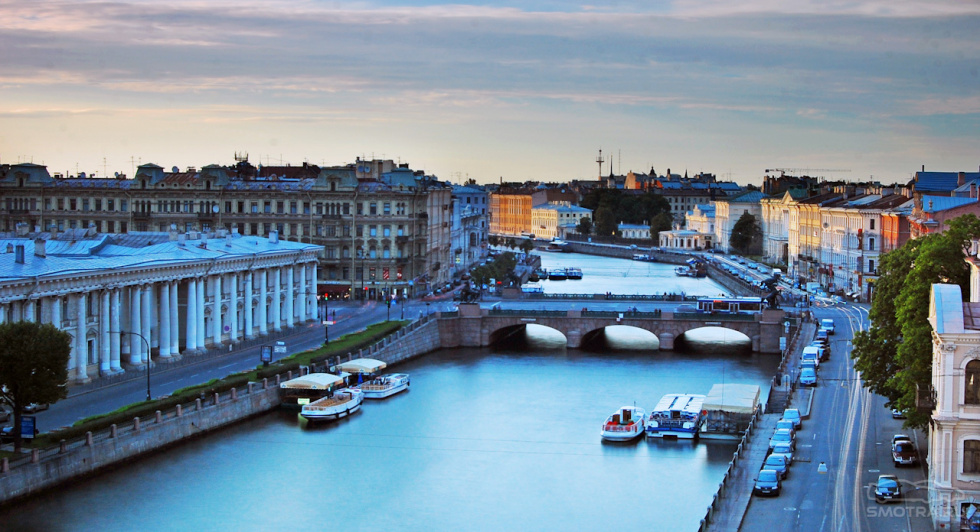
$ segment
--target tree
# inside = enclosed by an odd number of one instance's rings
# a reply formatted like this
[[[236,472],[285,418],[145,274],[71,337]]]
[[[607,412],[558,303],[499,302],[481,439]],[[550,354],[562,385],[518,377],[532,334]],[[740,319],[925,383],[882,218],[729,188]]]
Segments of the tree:
[[[501,238],[497,235],[490,235],[488,238],[488,242],[490,246],[498,246],[501,242]]]
[[[526,254],[535,248],[534,242],[529,238],[528,238],[521,241],[519,248]]]
[[[593,229],[592,221],[590,217],[583,217],[579,219],[579,223],[576,229],[578,233],[587,236],[591,234]]]
[[[908,242],[902,247],[882,256],[870,314],[871,324],[868,330],[855,333],[852,354],[865,386],[875,393],[887,398],[890,406],[907,412],[907,426],[922,428],[928,423],[930,414],[916,410],[916,394],[930,390],[932,365],[932,329],[928,321],[930,289],[933,283],[957,284],[968,294],[969,268],[964,259],[970,239],[980,237],[980,221],[973,215],[966,215],[949,222],[949,227],[944,233],[932,234]]]
[[[668,212],[662,212],[656,215],[650,222],[650,232],[651,238],[655,243],[659,243],[659,235],[661,231],[667,231],[672,228],[673,218]]]
[[[21,321],[0,324],[0,401],[12,408],[14,416],[14,438],[15,450],[19,451],[21,447],[20,427],[23,408],[31,403],[52,403],[67,396],[68,363],[71,350],[71,335],[51,325]]]
[[[762,233],[758,222],[754,216],[746,211],[741,216],[736,222],[732,230],[729,243],[732,248],[744,255],[761,253],[761,245]]]

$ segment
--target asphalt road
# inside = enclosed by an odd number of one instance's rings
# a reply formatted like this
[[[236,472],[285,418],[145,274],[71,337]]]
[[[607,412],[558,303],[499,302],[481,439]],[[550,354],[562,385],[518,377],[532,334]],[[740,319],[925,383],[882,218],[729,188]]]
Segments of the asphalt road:
[[[832,338],[832,359],[821,364],[810,417],[798,434],[796,459],[779,497],[769,498],[753,497],[740,530],[773,532],[790,531],[919,531],[933,529],[927,510],[928,493],[926,489],[915,490],[915,486],[925,486],[925,470],[920,466],[897,469],[892,462],[890,442],[894,434],[904,433],[912,437],[920,451],[920,464],[925,462],[924,446],[926,442],[922,433],[901,429],[902,420],[892,419],[890,410],[884,407],[885,400],[868,392],[861,384],[850,357],[853,332],[868,327],[867,305],[840,305],[835,307],[815,308],[817,319],[834,318],[837,332]],[[883,505],[875,503],[873,485],[880,474],[896,474],[909,491],[904,502]],[[821,461],[827,465],[827,473],[817,471]]]

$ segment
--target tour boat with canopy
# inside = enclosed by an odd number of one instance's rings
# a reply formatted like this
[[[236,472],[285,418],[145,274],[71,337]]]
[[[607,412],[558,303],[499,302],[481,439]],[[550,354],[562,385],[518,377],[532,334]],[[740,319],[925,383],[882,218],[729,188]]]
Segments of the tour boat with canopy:
[[[280,383],[280,395],[282,407],[291,408],[297,408],[311,403],[326,396],[331,392],[346,385],[344,377],[328,373],[309,373]]]
[[[344,371],[356,376],[358,385],[366,399],[382,399],[407,389],[410,385],[410,379],[408,374],[401,373],[388,375],[378,375],[378,373],[386,367],[386,363],[375,359],[365,358],[360,358],[335,366],[336,369]]]
[[[603,425],[601,433],[602,439],[609,441],[629,441],[638,437],[644,433],[645,411],[641,408],[634,406],[623,406],[616,412],[609,416]]]
[[[357,387],[343,388],[335,392],[331,392],[325,397],[303,406],[300,415],[309,421],[334,420],[348,416],[359,410],[364,398],[363,392]]]
[[[662,397],[648,418],[645,429],[647,437],[692,439],[698,436],[701,424],[701,419],[704,414],[702,407],[706,396],[694,394],[667,394]]]

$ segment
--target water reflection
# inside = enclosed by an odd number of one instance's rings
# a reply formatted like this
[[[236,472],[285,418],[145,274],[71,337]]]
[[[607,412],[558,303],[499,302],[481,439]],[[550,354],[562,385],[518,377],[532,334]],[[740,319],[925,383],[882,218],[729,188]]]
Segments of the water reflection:
[[[545,293],[591,294],[603,294],[609,291],[618,294],[638,294],[649,295],[666,293],[696,295],[709,297],[728,294],[728,290],[709,278],[678,277],[674,272],[676,265],[661,263],[652,263],[574,253],[553,253],[541,252],[542,268],[551,269],[574,267],[582,269],[583,275],[582,280],[540,281],[540,285]]]
[[[687,332],[675,341],[674,350],[691,353],[706,353],[727,352],[735,354],[751,354],[752,350],[751,340],[745,335],[740,332],[722,327],[701,327]]]
[[[592,352],[604,352],[610,350],[624,350],[655,351],[659,350],[660,344],[659,340],[653,333],[636,327],[616,325],[608,326],[601,332],[588,339],[583,338],[582,349]]]

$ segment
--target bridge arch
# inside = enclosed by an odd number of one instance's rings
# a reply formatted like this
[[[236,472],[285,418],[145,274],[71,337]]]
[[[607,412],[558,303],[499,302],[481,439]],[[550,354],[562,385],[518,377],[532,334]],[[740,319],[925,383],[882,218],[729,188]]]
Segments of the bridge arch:
[[[630,325],[617,325],[613,324],[591,330],[583,334],[580,343],[581,347],[586,349],[593,348],[605,349],[610,348],[619,350],[623,349],[634,350],[659,350],[661,342],[657,334],[646,328]]]
[[[693,328],[686,331],[677,338],[678,348],[697,351],[722,349],[731,350],[754,350],[758,343],[758,337],[751,337],[738,330],[722,326],[713,325]]]
[[[513,342],[518,343],[527,342],[537,348],[550,349],[561,348],[567,346],[567,336],[561,331],[550,326],[531,323],[519,323],[501,327],[489,332],[489,346],[496,346]]]

